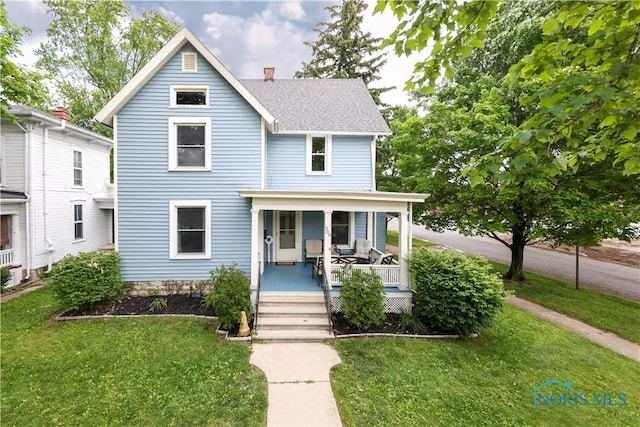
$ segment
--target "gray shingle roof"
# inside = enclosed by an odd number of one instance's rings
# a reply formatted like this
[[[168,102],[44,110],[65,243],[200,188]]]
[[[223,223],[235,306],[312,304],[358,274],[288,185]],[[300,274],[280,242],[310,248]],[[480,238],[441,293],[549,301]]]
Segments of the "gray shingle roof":
[[[256,80],[240,80],[247,89],[278,121],[278,132],[346,132],[370,134],[385,134],[391,132],[369,93],[363,81],[359,79],[291,79],[279,80],[272,81]]]

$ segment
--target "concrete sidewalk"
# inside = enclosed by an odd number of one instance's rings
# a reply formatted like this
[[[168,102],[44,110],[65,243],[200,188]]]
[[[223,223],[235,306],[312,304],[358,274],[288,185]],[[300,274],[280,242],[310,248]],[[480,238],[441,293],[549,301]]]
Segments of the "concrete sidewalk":
[[[511,304],[559,326],[578,334],[591,341],[640,362],[640,345],[623,339],[612,333],[609,333],[593,327],[585,323],[556,312],[539,305],[511,295],[506,300]]]
[[[268,381],[268,403],[267,426],[342,426],[341,420],[331,388],[329,373],[331,367],[341,362],[336,350],[329,344],[313,343],[252,344],[253,352],[249,361],[265,373]]]
[[[29,285],[29,286],[14,292],[3,294],[0,298],[0,303],[13,299],[22,295],[29,292],[34,291],[46,285],[40,281],[36,281]]]

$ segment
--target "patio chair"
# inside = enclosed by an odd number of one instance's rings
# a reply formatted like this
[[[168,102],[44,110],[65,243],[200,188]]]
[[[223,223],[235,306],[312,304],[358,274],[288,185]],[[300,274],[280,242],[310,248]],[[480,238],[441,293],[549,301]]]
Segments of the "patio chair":
[[[372,264],[379,265],[391,265],[393,260],[393,254],[391,253],[385,253],[376,259]]]
[[[319,239],[307,239],[305,242],[304,254],[305,258],[305,267],[310,260],[315,264],[317,258],[322,256],[323,252],[323,241]]]
[[[360,239],[355,241],[355,252],[354,256],[359,259],[363,259],[370,263],[371,257],[372,243],[370,240]]]

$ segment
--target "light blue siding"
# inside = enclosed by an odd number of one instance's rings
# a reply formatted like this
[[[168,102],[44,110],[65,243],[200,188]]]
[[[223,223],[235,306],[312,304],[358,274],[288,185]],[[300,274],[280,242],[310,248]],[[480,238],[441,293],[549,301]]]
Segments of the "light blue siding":
[[[367,235],[367,212],[355,212],[355,230],[354,234],[356,239],[366,239]],[[352,245],[356,244],[354,242]]]
[[[384,252],[386,251],[384,249],[386,245],[386,231],[387,227],[386,218],[386,213],[382,212],[375,212],[376,241],[374,246],[381,251]]]
[[[117,130],[118,170],[117,182],[119,218],[119,251],[122,257],[122,276],[127,281],[172,280],[191,280],[208,278],[210,270],[222,264],[228,265],[235,263],[249,274],[250,268],[250,200],[239,197],[236,190],[240,188],[260,188],[260,148],[261,122],[260,117],[211,66],[198,55],[198,73],[181,73],[181,52],[178,52],[133,98],[118,114]],[[169,260],[169,200],[211,200],[212,226],[210,260]],[[211,171],[168,171],[168,118],[175,116],[202,116],[211,118]],[[169,108],[170,96],[170,85],[209,85],[210,105],[206,108]],[[188,44],[182,51],[194,51]]]
[[[275,135],[268,132],[267,139],[267,189],[339,190],[370,191],[373,187],[372,179],[371,136],[344,136],[336,135],[332,136],[332,175],[306,175],[306,137],[302,135]]]

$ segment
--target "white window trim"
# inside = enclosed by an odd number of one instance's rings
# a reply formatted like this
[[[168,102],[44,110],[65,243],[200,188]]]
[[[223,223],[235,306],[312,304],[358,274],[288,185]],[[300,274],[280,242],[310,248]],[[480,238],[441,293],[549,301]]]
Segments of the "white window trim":
[[[211,204],[209,200],[172,200],[169,202],[170,210],[169,214],[170,218],[170,259],[211,259]],[[205,254],[199,254],[191,253],[189,254],[178,254],[178,243],[177,210],[182,207],[205,208]]]
[[[198,57],[196,52],[183,52],[181,56],[181,64],[182,72],[189,73],[197,73],[198,69]],[[194,69],[185,69],[185,56],[194,56]]]
[[[84,188],[85,178],[84,169],[85,171],[85,155],[83,150],[76,148],[72,148],[72,155],[71,153],[72,161],[72,188]],[[82,162],[80,170],[82,175],[81,177],[82,183],[81,185],[76,185],[75,180],[75,152],[79,152],[81,157],[81,162]]]
[[[331,175],[332,155],[332,139],[331,135],[323,134],[308,134],[306,137],[306,175]],[[321,137],[325,138],[325,171],[312,171],[312,139],[315,137]]]
[[[211,119],[208,117],[171,117],[168,119],[169,153],[168,158],[169,160],[168,171],[206,171],[211,170]],[[205,125],[205,163],[204,167],[192,167],[178,166],[177,145],[177,138],[176,125],[179,124],[188,124]]]
[[[84,220],[85,215],[84,208],[82,203],[75,203],[71,206],[73,206],[73,232],[74,238],[73,242],[80,242],[85,241],[85,218]],[[82,237],[78,238],[76,236],[75,231],[76,233],[75,228],[78,223],[82,224]],[[79,221],[76,220],[76,206],[80,206],[81,213],[83,218]]]
[[[186,108],[209,108],[209,85],[170,85],[170,108],[177,108],[181,109]],[[204,91],[206,96],[206,103],[203,105],[180,105],[176,103],[176,93],[182,91],[199,92]]]
[[[355,224],[356,226],[355,217],[355,211],[346,211],[349,213],[348,222],[348,238],[347,245],[351,247],[351,245],[353,245],[355,241]],[[333,225],[333,218],[332,220],[332,227]],[[333,212],[340,211],[338,210],[337,210]],[[332,244],[334,243],[333,241]]]

